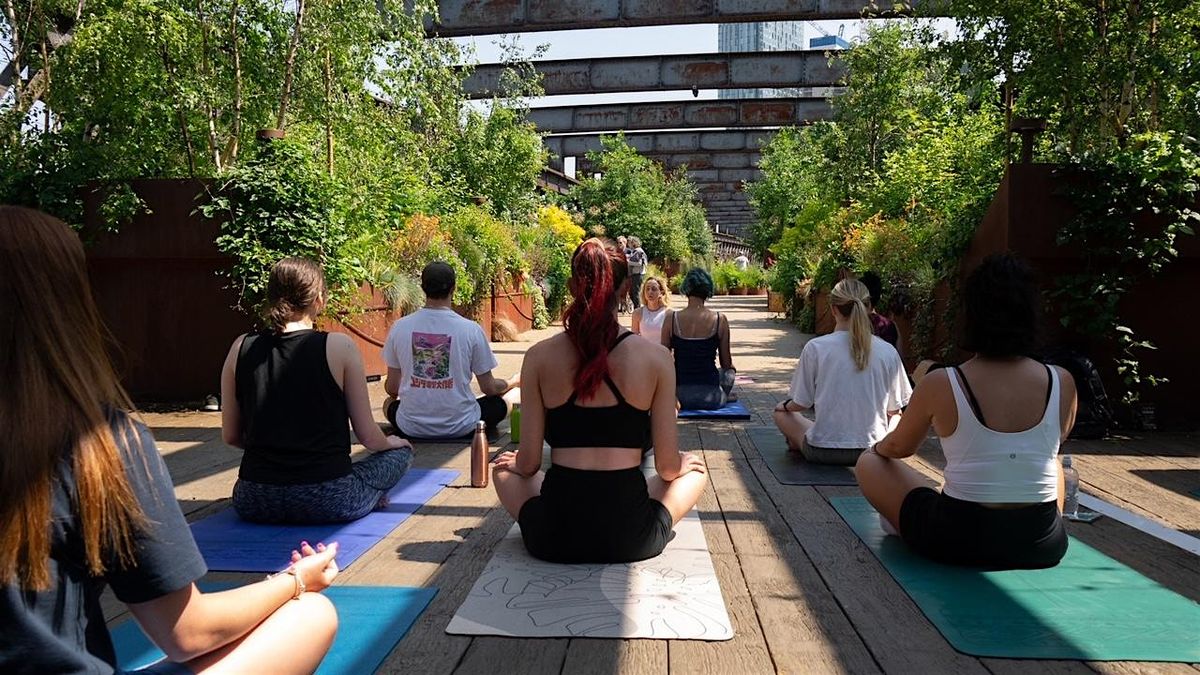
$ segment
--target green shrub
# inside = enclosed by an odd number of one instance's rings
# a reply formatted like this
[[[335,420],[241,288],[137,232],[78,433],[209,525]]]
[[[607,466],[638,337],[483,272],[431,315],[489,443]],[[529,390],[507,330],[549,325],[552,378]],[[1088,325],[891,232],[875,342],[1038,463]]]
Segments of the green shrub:
[[[220,234],[215,241],[219,250],[234,259],[229,274],[238,292],[240,306],[247,311],[256,311],[263,302],[270,269],[280,259],[291,256],[312,258],[322,265],[331,296],[330,308],[337,310],[347,306],[363,273],[356,263],[343,257],[343,249],[349,241],[347,227],[334,214],[334,187],[306,146],[285,139],[260,144],[254,157],[228,172],[209,200],[198,208],[204,215],[222,221]]]

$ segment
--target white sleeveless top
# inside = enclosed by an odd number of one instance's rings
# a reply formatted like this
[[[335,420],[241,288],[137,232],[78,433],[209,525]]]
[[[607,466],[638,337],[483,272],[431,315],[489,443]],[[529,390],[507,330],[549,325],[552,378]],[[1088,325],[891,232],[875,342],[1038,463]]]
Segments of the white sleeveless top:
[[[655,312],[644,306],[639,309],[641,313],[640,326],[640,333],[642,336],[657,342],[660,339],[662,327],[664,323],[666,309],[665,305]]]
[[[1041,420],[1035,427],[1019,432],[999,432],[984,426],[975,415],[954,371],[947,371],[956,404],[958,423],[954,433],[940,440],[946,460],[944,493],[958,499],[980,503],[1042,503],[1057,499],[1059,472],[1057,458],[1061,438],[1059,377],[1055,368],[1050,367],[1050,396]]]

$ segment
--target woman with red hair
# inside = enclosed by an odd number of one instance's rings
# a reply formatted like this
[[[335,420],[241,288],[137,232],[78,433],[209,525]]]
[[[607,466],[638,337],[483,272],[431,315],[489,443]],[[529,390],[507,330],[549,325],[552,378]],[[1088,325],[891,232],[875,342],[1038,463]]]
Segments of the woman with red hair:
[[[538,559],[566,563],[610,563],[640,561],[658,555],[669,540],[672,527],[696,504],[707,482],[704,461],[696,455],[679,452],[676,427],[674,366],[670,354],[649,340],[626,340],[632,333],[622,330],[617,319],[618,300],[628,291],[627,264],[623,250],[594,237],[583,242],[573,253],[569,288],[574,299],[564,319],[565,332],[536,344],[526,353],[521,374],[522,431],[519,451],[502,453],[494,462],[494,483],[502,504],[519,523],[527,551]],[[646,479],[640,468],[644,450],[652,446],[657,475]],[[541,472],[543,440],[551,445],[551,468]]]

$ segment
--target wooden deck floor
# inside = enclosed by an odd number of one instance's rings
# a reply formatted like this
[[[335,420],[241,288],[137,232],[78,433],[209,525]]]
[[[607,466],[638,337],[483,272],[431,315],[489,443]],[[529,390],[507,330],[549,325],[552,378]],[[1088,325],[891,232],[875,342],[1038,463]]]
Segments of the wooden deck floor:
[[[446,635],[443,630],[511,524],[492,491],[469,488],[467,447],[420,445],[415,466],[456,468],[464,474],[339,577],[338,584],[435,586],[439,594],[379,671],[394,673],[768,673],[773,672],[854,673],[1200,673],[1200,668],[1186,664],[1055,662],[975,658],[954,651],[830,506],[829,497],[857,494],[856,488],[785,486],[776,481],[745,432],[746,425],[770,424],[770,408],[784,397],[804,335],[765,313],[765,298],[716,298],[714,305],[730,317],[739,372],[756,380],[742,387],[742,398],[758,418],[749,422],[689,422],[679,425],[682,448],[703,453],[712,483],[699,505],[704,529],[737,637],[727,642],[569,639],[516,639]],[[1155,434],[1092,442],[1071,442],[1066,451],[1075,455],[1086,491],[1174,529],[1200,534],[1200,499],[1189,493],[1200,488],[1200,434]],[[219,414],[146,414],[170,468],[181,505],[191,520],[226,507],[241,453],[219,442]],[[1069,525],[1073,535],[1189,598],[1200,601],[1200,558],[1105,517],[1093,525]],[[502,375],[516,370],[526,348],[542,334],[496,347]],[[915,463],[933,476],[943,461],[935,440],[929,442]],[[213,578],[256,580],[258,575],[213,574]],[[124,609],[109,601],[109,620],[118,620]]]

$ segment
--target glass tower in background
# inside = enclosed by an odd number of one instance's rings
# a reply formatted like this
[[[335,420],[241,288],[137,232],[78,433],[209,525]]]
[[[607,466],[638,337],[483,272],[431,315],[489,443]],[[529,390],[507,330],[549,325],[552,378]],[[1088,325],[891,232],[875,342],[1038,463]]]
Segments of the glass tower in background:
[[[718,40],[718,52],[748,52],[802,50],[806,48],[805,36],[805,22],[795,21],[786,22],[726,23],[719,25]],[[719,91],[718,98],[750,98],[804,96],[800,89],[793,88],[780,90],[742,89],[724,89]]]

